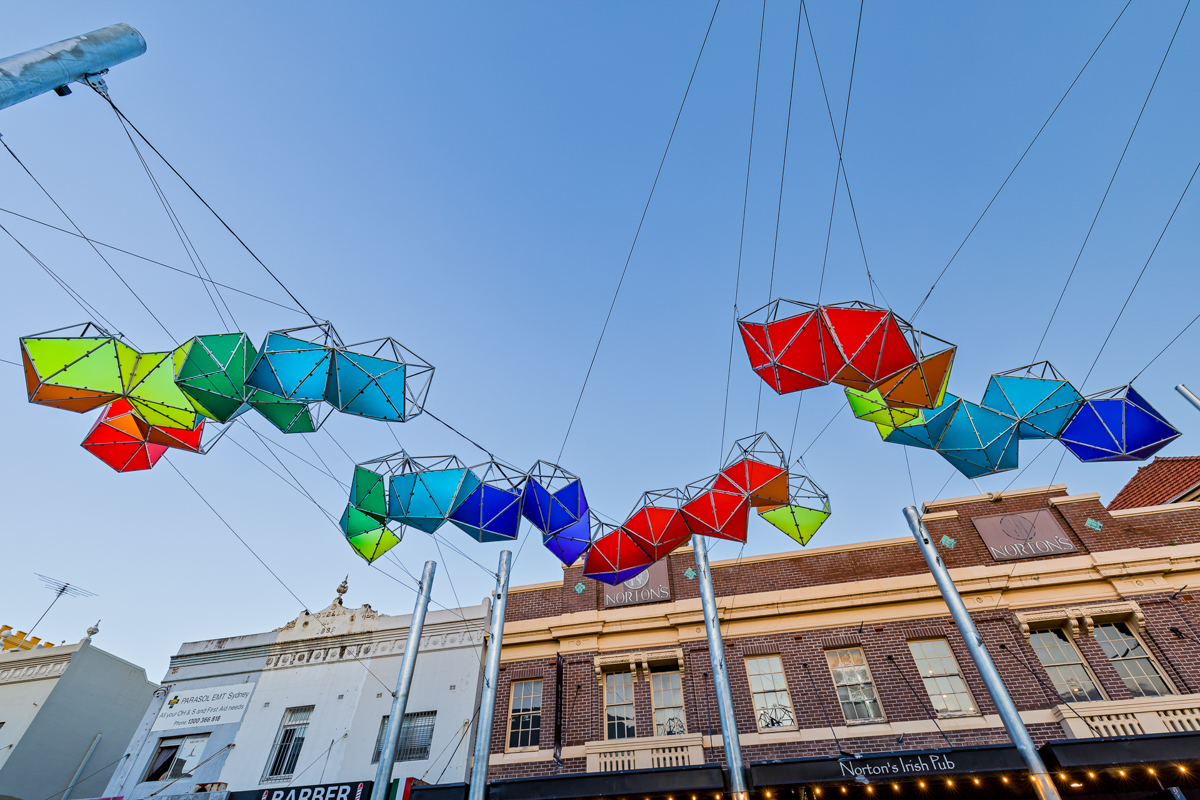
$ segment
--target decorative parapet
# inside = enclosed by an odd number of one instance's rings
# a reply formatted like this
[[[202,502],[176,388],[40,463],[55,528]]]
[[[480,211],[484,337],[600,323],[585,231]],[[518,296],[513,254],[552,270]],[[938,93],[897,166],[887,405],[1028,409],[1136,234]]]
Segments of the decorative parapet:
[[[73,651],[62,653],[56,653],[52,656],[48,654],[45,658],[30,659],[28,657],[13,665],[0,665],[0,684],[14,683],[60,677],[65,671],[69,664]]]
[[[407,629],[377,631],[369,635],[358,635],[351,637],[331,637],[321,640],[302,640],[272,645],[265,665],[266,669],[286,668],[385,655],[401,655],[407,642]],[[420,651],[425,652],[429,651],[482,646],[486,633],[481,626],[445,631],[430,631],[421,637]]]
[[[705,763],[702,734],[696,733],[656,737],[647,737],[609,741],[587,742],[584,747],[587,773],[593,773],[699,765]]]
[[[1053,710],[1056,720],[1070,738],[1114,737],[1187,732],[1200,732],[1200,695],[1171,695],[1163,697],[1077,703],[1056,706]]]
[[[1086,636],[1092,637],[1095,623],[1118,621],[1134,621],[1140,630],[1145,631],[1145,616],[1136,601],[1123,601],[1115,603],[1067,607],[1028,612],[1015,612],[1014,616],[1026,639],[1030,637],[1032,630],[1069,625],[1073,635],[1079,635],[1081,623]]]

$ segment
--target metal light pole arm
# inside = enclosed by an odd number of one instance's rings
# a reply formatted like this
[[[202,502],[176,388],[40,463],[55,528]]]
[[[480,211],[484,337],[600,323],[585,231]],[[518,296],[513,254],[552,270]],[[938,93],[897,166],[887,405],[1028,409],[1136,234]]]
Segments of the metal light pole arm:
[[[487,775],[490,753],[491,733],[497,697],[497,687],[511,560],[511,552],[505,549],[500,555],[487,651],[483,690],[481,697],[469,789],[468,800],[483,800],[487,793]]]
[[[1177,392],[1178,392],[1186,399],[1198,410],[1200,410],[1200,398],[1184,385],[1180,384],[1175,387]]]
[[[740,741],[732,701],[713,583],[707,553],[706,539],[698,534],[693,534],[692,541],[698,572],[698,580],[718,708],[718,713],[729,774],[730,788],[735,800],[744,800],[747,796],[747,787],[740,746]]]
[[[1002,680],[946,567],[931,540],[918,511],[914,506],[904,508],[904,515],[957,627],[1011,739],[1026,763],[1034,783],[1034,788],[1040,800],[1060,800],[1060,796]]]
[[[116,65],[141,55],[146,51],[146,42],[140,33],[129,24],[121,23],[0,60],[0,110],[82,79],[90,75],[97,75]]]
[[[399,675],[389,717],[381,747],[374,787],[374,792],[376,800],[387,800],[398,739],[410,691],[411,682],[414,671],[437,562],[426,561],[424,568],[409,629]]]

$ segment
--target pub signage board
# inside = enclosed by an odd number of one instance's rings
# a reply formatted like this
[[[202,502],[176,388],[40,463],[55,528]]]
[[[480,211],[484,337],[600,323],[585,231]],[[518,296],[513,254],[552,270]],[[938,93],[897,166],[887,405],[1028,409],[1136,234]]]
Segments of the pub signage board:
[[[353,781],[347,782],[300,786],[292,786],[231,792],[228,800],[370,800],[374,781]]]
[[[755,787],[858,779],[889,781],[935,775],[993,772],[1012,772],[1025,770],[1026,766],[1014,745],[998,745],[953,749],[907,751],[864,755],[860,757],[825,757],[753,763],[750,768]]]
[[[665,559],[653,563],[647,570],[620,584],[604,587],[604,608],[611,608],[669,601],[671,597],[667,563]]]
[[[973,523],[995,561],[1003,561],[1077,552],[1077,548],[1059,524],[1050,510],[1043,508],[1034,511],[973,518]]]

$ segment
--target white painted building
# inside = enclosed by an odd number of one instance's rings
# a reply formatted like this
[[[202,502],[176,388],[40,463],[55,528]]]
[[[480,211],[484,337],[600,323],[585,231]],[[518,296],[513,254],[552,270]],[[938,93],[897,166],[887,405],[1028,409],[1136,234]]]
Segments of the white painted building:
[[[8,649],[0,654],[0,797],[4,800],[42,800],[53,795],[54,800],[93,797],[102,793],[158,686],[147,680],[145,670],[93,646],[90,635],[74,645]]]
[[[383,718],[389,713],[411,617],[379,615],[368,605],[347,609],[339,597],[328,608],[313,614],[305,613],[273,632],[183,644],[171,661],[163,691],[150,706],[127,749],[128,757],[108,784],[103,795],[138,800],[153,795],[158,800],[199,791],[258,791],[370,781],[375,777]],[[414,777],[431,783],[465,781],[483,669],[490,603],[486,598],[478,607],[428,611],[392,776],[399,779]]]

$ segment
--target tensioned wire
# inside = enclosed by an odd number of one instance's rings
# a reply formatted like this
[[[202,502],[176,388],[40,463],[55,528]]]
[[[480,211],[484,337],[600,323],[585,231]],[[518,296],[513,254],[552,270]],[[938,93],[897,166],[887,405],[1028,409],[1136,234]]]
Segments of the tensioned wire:
[[[1128,0],[1090,55],[1033,137],[1003,181],[937,276],[923,298],[909,318],[910,322],[914,321],[935,289],[989,210],[1048,125],[1069,94],[1088,67],[1133,0]]]

